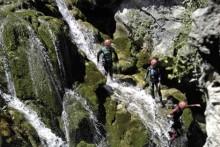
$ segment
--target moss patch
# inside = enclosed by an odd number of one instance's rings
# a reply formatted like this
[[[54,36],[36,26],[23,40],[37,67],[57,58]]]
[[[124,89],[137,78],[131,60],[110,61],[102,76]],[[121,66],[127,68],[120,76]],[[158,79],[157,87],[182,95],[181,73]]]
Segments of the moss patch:
[[[83,141],[81,141],[78,145],[77,143],[77,147],[95,147],[97,146],[93,144],[89,144]]]
[[[86,65],[86,74],[84,78],[84,82],[80,84],[79,89],[80,94],[88,100],[90,104],[92,104],[97,111],[98,104],[98,100],[95,92],[97,88],[101,85],[103,85],[106,81],[105,77],[98,71],[95,65],[91,62],[87,62]]]
[[[105,104],[106,110],[106,118],[107,122],[106,126],[107,132],[107,138],[111,146],[118,147],[124,146],[129,147],[142,147],[146,144],[147,144],[149,140],[147,132],[140,120],[134,116],[128,113],[126,109],[125,109],[123,105],[120,109],[117,109],[117,103],[112,101],[108,98]]]
[[[41,143],[37,134],[34,128],[27,122],[22,114],[13,109],[10,109],[6,108],[6,109],[3,113],[1,110],[0,115],[0,138],[2,138],[2,146],[22,146],[26,147],[31,146],[36,147],[40,145]]]
[[[186,98],[185,94],[184,94],[180,91],[179,90],[174,88],[169,88],[171,89],[162,89],[161,92],[163,97],[166,98],[169,96],[171,96],[175,98],[175,99],[179,101],[186,100]]]

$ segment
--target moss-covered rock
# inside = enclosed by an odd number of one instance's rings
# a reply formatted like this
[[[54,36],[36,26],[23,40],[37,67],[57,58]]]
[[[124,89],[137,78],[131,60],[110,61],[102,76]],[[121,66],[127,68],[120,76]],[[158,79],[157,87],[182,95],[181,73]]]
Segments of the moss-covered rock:
[[[26,25],[30,25],[12,16],[8,16],[8,23],[4,24],[3,35],[3,41],[5,49],[12,75],[15,86],[17,96],[22,99],[39,98],[46,102],[55,112],[59,113],[60,109],[56,108],[60,108],[59,97],[59,93],[56,93],[56,85],[54,85],[49,77],[49,73],[47,73],[47,67],[42,64],[47,61],[38,60],[41,58],[36,56],[41,56],[41,52],[39,48],[40,44],[34,40],[36,42],[34,43],[28,39],[32,34],[29,29]],[[52,88],[55,91],[47,91]],[[49,62],[45,64],[50,64]],[[54,73],[55,75],[58,73]]]
[[[0,115],[0,131],[1,145],[4,146],[12,147],[13,146],[22,146],[26,147],[31,146],[35,147],[40,146],[41,143],[39,138],[34,128],[27,122],[22,114],[13,109],[10,109],[6,108],[3,113],[1,110]]]
[[[28,63],[28,58],[26,52],[26,50],[28,46],[28,31],[26,27],[26,26],[21,23],[15,22],[19,20],[17,20],[13,17],[9,18],[9,23],[5,24],[5,26],[3,32],[3,44],[4,44],[7,56],[9,59],[9,63],[14,81],[15,86],[16,90],[17,96],[24,99],[33,96],[32,84],[31,83],[31,78],[29,74],[29,67],[27,63]]]
[[[106,126],[108,143],[112,146],[117,147],[125,146],[128,147],[142,147],[150,142],[148,142],[149,138],[147,131],[143,125],[137,117],[129,113],[128,112],[123,105],[124,104],[118,104],[121,105],[117,107],[117,102],[114,102],[109,99],[108,98],[105,104],[106,110]]]
[[[86,18],[84,14],[79,10],[81,9],[78,9],[78,8],[74,6],[71,10],[69,10],[71,15],[75,17],[75,19],[87,20],[86,19]]]
[[[83,141],[81,141],[78,145],[77,143],[77,147],[95,147],[97,146],[93,144],[89,144]]]
[[[92,106],[95,106],[93,107],[96,111],[98,107],[98,100],[95,92],[97,88],[101,85],[103,85],[106,81],[105,77],[98,71],[95,65],[91,62],[87,62],[86,65],[86,74],[84,78],[84,82],[80,84],[79,89],[80,95],[81,93],[83,97],[87,99]]]
[[[132,57],[131,54],[130,49],[131,51],[131,43],[130,39],[125,37],[120,37],[122,38],[117,38],[113,40],[114,46],[116,49],[117,55],[118,53],[119,62],[117,66],[117,71],[118,73],[127,74],[133,74],[135,73],[137,69],[136,66],[136,58]]]
[[[161,90],[162,96],[164,99],[167,99],[167,97],[171,96],[177,100],[177,101],[181,101],[186,100],[186,98],[185,94],[184,94],[179,90],[175,88],[171,88],[169,89],[163,89]]]
[[[76,92],[71,92],[69,93],[67,92],[64,98],[65,102],[65,112],[67,113],[68,119],[66,120],[68,124],[68,131],[70,138],[69,142],[70,146],[84,146],[88,145],[89,146],[93,146],[94,144],[94,140],[96,133],[94,126],[94,125],[92,122],[91,114],[90,114],[92,110],[87,110],[91,108],[90,107],[87,103],[86,105],[86,101],[81,95],[74,93]]]

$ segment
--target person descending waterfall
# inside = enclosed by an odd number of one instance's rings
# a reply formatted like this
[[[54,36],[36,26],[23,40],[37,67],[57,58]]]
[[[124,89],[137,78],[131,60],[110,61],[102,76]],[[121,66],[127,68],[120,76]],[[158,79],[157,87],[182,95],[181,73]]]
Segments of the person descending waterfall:
[[[99,62],[100,55],[102,55],[102,64],[105,70],[105,75],[107,76],[109,74],[112,80],[113,76],[113,55],[114,53],[115,61],[118,62],[118,58],[117,54],[115,50],[111,45],[111,40],[107,39],[104,42],[104,47],[99,50],[97,54],[97,62]]]
[[[158,66],[158,59],[155,57],[153,57],[150,61],[150,65],[147,69],[147,71],[144,78],[146,80],[144,81],[149,81],[150,91],[151,96],[155,99],[155,90],[156,88],[156,93],[158,94],[162,107],[164,107],[165,106],[162,100],[162,95],[160,89],[161,75],[160,70]]]
[[[201,107],[201,105],[199,104],[194,104],[188,105],[186,101],[180,101],[170,113],[170,114],[167,115],[168,118],[172,118],[173,119],[173,123],[171,127],[171,131],[169,131],[170,138],[171,142],[177,138],[177,137],[181,135],[181,130],[182,126],[181,117],[183,113],[183,111],[185,108],[196,107]]]

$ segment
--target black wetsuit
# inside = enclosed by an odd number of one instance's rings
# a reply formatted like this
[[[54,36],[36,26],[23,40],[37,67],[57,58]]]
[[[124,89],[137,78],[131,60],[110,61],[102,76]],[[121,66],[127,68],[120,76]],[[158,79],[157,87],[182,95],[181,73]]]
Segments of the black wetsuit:
[[[173,121],[174,121],[172,125],[172,129],[173,127],[178,134],[179,134],[179,131],[178,130],[182,128],[181,118],[180,120],[180,118],[183,113],[183,111],[177,104],[178,110],[179,111],[174,112],[173,115]]]
[[[162,95],[160,90],[160,86],[159,83],[161,79],[160,69],[157,67],[150,67],[152,66],[148,67],[147,71],[145,75],[145,78],[143,79],[147,80],[149,76],[149,82],[151,95],[155,100],[155,90],[154,90],[156,87],[156,92],[157,92],[160,99],[161,104],[164,106],[164,104],[162,100]]]
[[[97,59],[99,63],[99,58],[102,53],[103,57],[102,63],[105,70],[105,75],[107,75],[109,73],[112,78],[113,72],[112,68],[113,66],[113,61],[112,54],[116,55],[115,56],[115,60],[118,61],[118,57],[114,48],[110,47],[103,47],[97,54]]]

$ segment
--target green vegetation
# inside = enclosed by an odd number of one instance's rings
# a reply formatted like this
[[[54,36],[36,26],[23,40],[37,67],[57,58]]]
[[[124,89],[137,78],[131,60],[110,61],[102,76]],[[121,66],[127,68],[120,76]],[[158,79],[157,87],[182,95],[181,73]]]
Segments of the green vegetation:
[[[17,145],[27,147],[31,146],[36,147],[38,147],[41,143],[35,130],[25,119],[23,115],[15,110],[6,108],[6,111],[2,112],[1,110],[0,115],[0,138],[5,141],[1,143],[0,144],[3,146],[15,146]]]
[[[111,146],[118,147],[124,146],[129,147],[143,147],[144,145],[149,143],[149,137],[147,131],[143,125],[137,117],[127,112],[127,111],[122,104],[118,104],[123,106],[121,107],[123,108],[117,109],[117,103],[112,101],[108,98],[105,104],[106,110],[106,118],[107,122],[106,126],[107,132],[107,138]]]
[[[106,80],[104,76],[98,71],[95,65],[91,62],[87,62],[86,65],[86,71],[84,79],[84,82],[79,85],[79,91],[82,96],[87,99],[92,106],[95,106],[93,107],[96,111],[98,107],[98,99],[95,92],[98,87],[104,84],[105,84]]]

